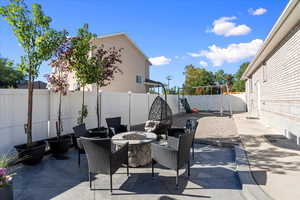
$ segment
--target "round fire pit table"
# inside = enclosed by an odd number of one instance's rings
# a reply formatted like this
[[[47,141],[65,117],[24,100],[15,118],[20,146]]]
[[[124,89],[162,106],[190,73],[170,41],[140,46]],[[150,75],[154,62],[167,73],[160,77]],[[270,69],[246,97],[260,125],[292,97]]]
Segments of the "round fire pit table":
[[[123,145],[128,142],[129,144],[129,150],[128,154],[129,160],[129,166],[132,167],[137,167],[144,166],[150,163],[151,161],[151,142],[155,141],[157,139],[157,135],[153,133],[149,132],[133,131],[129,132],[126,132],[118,134],[112,137],[112,141],[117,147],[117,148]]]

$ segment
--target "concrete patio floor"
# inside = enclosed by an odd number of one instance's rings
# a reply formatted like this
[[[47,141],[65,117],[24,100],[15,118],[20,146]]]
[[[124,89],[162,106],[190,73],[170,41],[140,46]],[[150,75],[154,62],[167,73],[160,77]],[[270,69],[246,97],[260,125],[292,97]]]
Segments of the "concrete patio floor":
[[[259,120],[245,118],[249,115],[245,114],[234,115],[234,117],[241,140],[244,147],[247,152],[247,154],[251,167],[252,174],[258,186],[273,199],[279,200],[300,199],[299,181],[300,177],[300,147],[290,140],[287,139],[277,131],[271,127],[268,127]]]
[[[191,177],[188,181],[185,170],[180,171],[181,176],[179,180],[180,184],[179,191],[175,187],[175,172],[156,165],[155,174],[155,178],[152,180],[150,167],[138,168],[130,168],[131,175],[127,178],[125,168],[120,169],[113,177],[113,184],[114,190],[111,196],[109,189],[109,176],[98,174],[93,182],[93,187],[97,189],[90,192],[88,178],[88,168],[86,159],[84,155],[82,157],[82,164],[80,169],[77,164],[77,152],[72,150],[68,153],[69,159],[65,160],[57,160],[50,156],[45,157],[42,163],[36,166],[28,166],[18,165],[14,179],[14,192],[16,200],[46,200],[50,199],[61,200],[96,200],[109,199],[136,200],[140,199],[147,200],[165,200],[208,199],[237,200],[244,199],[240,184],[235,171],[235,158],[233,149],[197,144],[195,156],[191,171]]]

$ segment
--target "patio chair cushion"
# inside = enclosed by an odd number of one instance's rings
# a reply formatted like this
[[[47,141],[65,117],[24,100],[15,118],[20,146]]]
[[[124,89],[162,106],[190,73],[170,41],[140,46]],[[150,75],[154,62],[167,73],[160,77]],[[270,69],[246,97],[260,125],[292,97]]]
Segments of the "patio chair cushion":
[[[159,125],[160,125],[160,121],[151,120],[147,120],[149,121],[146,121],[145,127],[145,131],[148,132],[153,132],[158,129]]]

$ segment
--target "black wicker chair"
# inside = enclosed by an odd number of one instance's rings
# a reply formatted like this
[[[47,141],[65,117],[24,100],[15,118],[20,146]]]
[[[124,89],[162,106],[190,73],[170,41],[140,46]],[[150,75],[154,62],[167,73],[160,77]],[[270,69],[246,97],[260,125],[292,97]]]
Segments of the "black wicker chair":
[[[198,121],[195,119],[188,119],[186,122],[186,126],[183,128],[169,128],[168,131],[168,138],[169,136],[173,137],[177,137],[177,138],[181,135],[187,133],[192,133],[194,135],[192,145],[192,157],[194,161],[194,139],[195,135],[198,125]]]
[[[119,133],[123,132],[127,132],[127,125],[125,125],[121,124],[121,117],[114,117],[112,118],[106,118],[106,122],[109,130],[109,137],[111,137]]]
[[[188,171],[188,176],[190,176],[190,150],[193,140],[193,134],[183,134],[178,137],[179,138],[172,137],[168,137],[168,145],[161,145],[157,143],[151,143],[151,147],[152,167],[152,177],[154,177],[154,163],[158,163],[170,169],[176,170],[176,186],[178,189],[178,180],[179,170],[187,165]]]
[[[123,164],[127,164],[127,176],[129,175],[128,158],[128,142],[126,144],[116,151],[112,151],[112,146],[111,139],[107,138],[108,139],[98,138],[89,138],[81,137],[79,140],[83,145],[86,152],[87,156],[89,171],[89,176],[90,188],[92,191],[92,175],[100,173],[102,174],[106,174],[110,175],[110,190],[112,193],[112,176]]]
[[[160,135],[164,134],[167,135],[167,129],[171,127],[173,122],[172,115],[172,111],[168,104],[164,99],[159,96],[157,96],[153,102],[149,111],[148,120],[145,126],[145,130],[149,132],[153,132],[160,136]]]
[[[81,161],[80,156],[81,154],[85,154],[85,153],[84,149],[82,145],[78,139],[81,137],[90,137],[90,133],[89,132],[86,128],[85,124],[83,124],[73,127],[74,135],[75,137],[73,139],[73,143],[78,152],[78,165],[80,168],[80,159]]]

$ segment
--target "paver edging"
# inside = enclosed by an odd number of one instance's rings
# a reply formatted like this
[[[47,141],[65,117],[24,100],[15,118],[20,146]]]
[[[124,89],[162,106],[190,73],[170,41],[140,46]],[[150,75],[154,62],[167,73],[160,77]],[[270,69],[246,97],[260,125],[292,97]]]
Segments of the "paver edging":
[[[234,148],[236,160],[237,169],[236,170],[241,183],[243,192],[246,199],[265,200],[275,200],[267,194],[256,182],[253,177],[248,159],[246,151],[240,146],[236,145]]]
[[[231,142],[226,142],[217,140],[209,139],[197,138],[196,140],[195,138],[195,143],[198,144],[203,144],[215,146],[219,147],[232,148],[236,145],[238,144]]]

